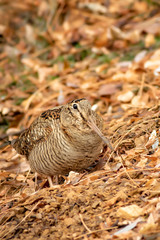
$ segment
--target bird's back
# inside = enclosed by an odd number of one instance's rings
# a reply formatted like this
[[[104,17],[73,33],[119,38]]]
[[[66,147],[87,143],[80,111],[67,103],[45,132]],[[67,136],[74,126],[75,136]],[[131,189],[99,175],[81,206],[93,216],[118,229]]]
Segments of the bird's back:
[[[52,132],[56,130],[56,127],[54,127],[55,121],[58,122],[59,122],[59,116],[61,111],[61,107],[56,107],[58,108],[51,109],[44,112],[36,119],[33,122],[28,129],[24,130],[18,138],[14,140],[12,145],[19,154],[24,155],[28,158],[29,155],[32,150],[36,146],[40,143],[46,141]]]

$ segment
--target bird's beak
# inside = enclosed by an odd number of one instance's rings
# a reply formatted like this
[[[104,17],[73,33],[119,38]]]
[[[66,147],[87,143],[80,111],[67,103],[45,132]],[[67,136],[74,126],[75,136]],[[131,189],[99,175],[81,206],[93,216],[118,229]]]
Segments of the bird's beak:
[[[90,128],[95,131],[104,142],[111,150],[112,152],[113,150],[113,148],[110,142],[103,134],[97,126],[91,116],[90,116],[87,122]]]

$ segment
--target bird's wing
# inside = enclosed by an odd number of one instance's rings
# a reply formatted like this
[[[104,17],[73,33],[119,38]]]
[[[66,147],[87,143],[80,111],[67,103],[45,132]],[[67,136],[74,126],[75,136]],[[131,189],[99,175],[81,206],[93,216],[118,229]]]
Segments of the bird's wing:
[[[56,108],[52,110],[48,110],[42,113],[31,125],[28,129],[24,130],[18,138],[12,141],[12,145],[19,154],[28,156],[30,152],[34,147],[37,144],[43,141],[46,141],[50,135],[54,130],[54,120],[59,119],[60,117],[60,109],[58,108]]]

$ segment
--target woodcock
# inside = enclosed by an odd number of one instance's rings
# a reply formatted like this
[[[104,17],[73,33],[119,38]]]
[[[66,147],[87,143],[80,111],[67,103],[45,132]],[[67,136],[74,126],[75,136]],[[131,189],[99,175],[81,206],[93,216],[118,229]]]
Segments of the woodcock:
[[[97,113],[92,110],[89,102],[85,99],[78,99],[64,105],[45,111],[35,120],[33,122],[28,129],[24,130],[18,138],[12,141],[12,145],[20,155],[25,155],[30,164],[32,170],[41,174],[45,174],[49,177],[56,175],[63,175],[67,174],[71,171],[75,171],[79,172],[88,167],[97,159],[101,152],[105,143],[112,149],[108,139],[106,139],[102,133],[103,125],[103,120]]]

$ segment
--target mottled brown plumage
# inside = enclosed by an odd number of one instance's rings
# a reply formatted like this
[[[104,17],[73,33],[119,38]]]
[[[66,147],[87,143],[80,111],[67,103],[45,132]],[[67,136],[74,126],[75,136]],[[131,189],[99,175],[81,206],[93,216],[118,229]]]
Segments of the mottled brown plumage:
[[[97,158],[103,148],[104,142],[109,145],[109,141],[104,137],[100,131],[103,129],[103,122],[100,116],[91,110],[91,106],[86,99],[77,99],[68,104],[53,108],[44,112],[32,123],[30,127],[23,132],[17,140],[13,140],[12,144],[19,154],[25,155],[29,161],[32,170],[48,176],[59,175],[63,175],[69,173],[69,171],[80,171],[91,165]]]

